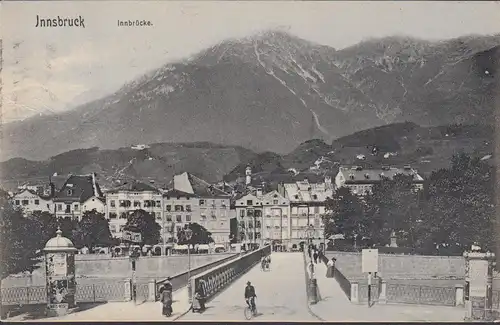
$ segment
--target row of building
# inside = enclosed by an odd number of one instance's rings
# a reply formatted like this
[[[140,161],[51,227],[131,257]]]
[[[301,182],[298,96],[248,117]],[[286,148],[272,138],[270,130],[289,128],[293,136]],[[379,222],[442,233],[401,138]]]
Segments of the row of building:
[[[417,188],[423,186],[423,178],[414,170],[408,166],[397,168],[364,169],[357,166],[340,168],[334,182],[328,175],[321,182],[311,183],[307,179],[291,183],[280,183],[275,190],[267,191],[265,186],[252,186],[252,171],[248,167],[246,171],[246,180],[242,192],[237,192],[234,186],[224,183],[221,187],[211,184],[189,173],[184,173],[174,176],[172,186],[168,189],[160,189],[148,184],[132,181],[102,192],[97,180],[96,174],[86,175],[70,175],[58,189],[51,181],[48,192],[43,193],[32,188],[24,188],[12,196],[13,203],[23,208],[26,214],[37,210],[51,213],[56,217],[80,219],[85,211],[95,210],[104,214],[109,221],[111,234],[120,239],[130,211],[140,209],[150,212],[161,227],[161,232],[164,242],[169,242],[188,223],[198,223],[210,231],[216,244],[227,244],[234,236],[238,242],[273,243],[291,246],[301,244],[309,234],[305,232],[311,225],[314,230],[313,237],[322,240],[324,235],[322,218],[327,212],[325,206],[327,199],[332,196],[336,188],[346,186],[359,196],[368,193],[374,185],[384,177],[391,178],[398,174],[412,175]],[[236,231],[231,232],[231,219],[236,220]]]

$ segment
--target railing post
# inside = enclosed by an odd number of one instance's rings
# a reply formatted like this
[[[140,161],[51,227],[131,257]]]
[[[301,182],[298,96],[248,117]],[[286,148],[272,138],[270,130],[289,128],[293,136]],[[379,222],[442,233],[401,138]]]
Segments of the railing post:
[[[462,284],[459,284],[455,285],[455,306],[464,306],[464,287]]]
[[[359,284],[356,282],[351,282],[351,295],[350,299],[351,303],[359,304],[359,296],[358,292],[359,288]]]
[[[131,279],[128,279],[124,280],[124,301],[131,301],[131,297],[132,293],[131,288]]]
[[[150,301],[155,301],[156,299],[156,280],[153,279],[148,282],[148,295],[147,300]]]
[[[26,304],[29,304],[29,300],[30,302],[29,297],[29,291],[30,287],[26,287]]]
[[[96,291],[95,284],[92,284],[93,298],[93,302],[96,302]]]
[[[383,304],[387,303],[387,282],[386,280],[382,280],[380,289],[379,302],[379,303]]]

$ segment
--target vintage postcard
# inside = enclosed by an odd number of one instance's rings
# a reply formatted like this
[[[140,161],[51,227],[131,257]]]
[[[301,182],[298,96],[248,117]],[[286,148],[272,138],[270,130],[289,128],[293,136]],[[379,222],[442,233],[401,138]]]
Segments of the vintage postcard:
[[[12,321],[266,321],[375,322],[500,320],[500,275],[496,189],[499,105],[500,9],[499,2],[279,1],[5,1],[1,2],[1,110],[0,179],[1,319]]]

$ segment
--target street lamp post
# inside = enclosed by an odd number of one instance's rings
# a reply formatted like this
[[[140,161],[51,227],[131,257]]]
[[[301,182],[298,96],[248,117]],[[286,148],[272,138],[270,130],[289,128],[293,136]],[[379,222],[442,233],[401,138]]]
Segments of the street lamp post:
[[[314,235],[314,229],[312,225],[309,225],[307,229],[306,230],[306,236],[308,240],[308,246],[309,248],[312,243],[312,238]],[[315,264],[311,263],[312,267],[311,278],[312,280],[312,275],[314,271],[314,265]]]
[[[184,230],[184,236],[188,243],[188,287],[189,293],[191,290],[190,271],[191,266],[190,265],[190,249],[193,232],[188,225],[188,228]]]
[[[137,301],[137,288],[136,269],[136,263],[140,255],[139,251],[138,251],[134,249],[130,252],[130,258],[132,269],[132,295],[134,303],[138,302]]]
[[[310,302],[311,304],[315,304],[318,302],[319,298],[317,287],[317,282],[314,276],[314,264],[312,260],[311,259],[310,266],[311,264],[310,273],[309,286],[310,294],[309,292]],[[311,245],[315,230],[313,226],[309,224],[309,226],[306,230],[306,235],[308,239],[308,245]]]

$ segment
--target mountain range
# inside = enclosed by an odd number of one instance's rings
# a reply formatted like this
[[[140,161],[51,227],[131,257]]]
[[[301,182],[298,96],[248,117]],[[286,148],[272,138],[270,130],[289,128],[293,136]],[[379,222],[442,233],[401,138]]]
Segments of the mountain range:
[[[241,147],[218,145],[206,142],[181,144],[159,143],[139,148],[124,147],[116,150],[103,150],[96,148],[73,150],[53,157],[44,161],[33,161],[20,158],[16,158],[0,163],[1,187],[12,191],[20,184],[26,183],[47,182],[49,176],[56,174],[64,179],[69,174],[80,174],[97,173],[100,185],[104,188],[109,188],[134,179],[154,184],[159,187],[168,187],[174,174],[188,172],[213,183],[223,180],[230,183],[244,176],[246,167],[251,166],[254,184],[265,182],[273,187],[279,182],[287,182],[307,178],[311,181],[323,179],[325,175],[335,176],[341,164],[353,164],[367,167],[384,165],[401,166],[409,164],[424,176],[435,170],[449,166],[452,155],[461,151],[486,160],[492,157],[494,132],[494,128],[482,125],[455,125],[432,127],[422,127],[410,122],[387,125],[357,132],[338,139],[329,144],[320,139],[309,140],[301,144],[290,153],[283,155],[271,152],[257,153]]]
[[[281,155],[289,153],[306,140],[319,139],[330,145],[334,139],[377,126],[409,121],[423,126],[447,125],[453,123],[491,124],[500,50],[500,36],[471,36],[437,42],[398,37],[369,40],[341,50],[312,43],[280,31],[269,31],[241,39],[227,40],[183,61],[167,64],[125,85],[118,91],[101,99],[84,104],[64,113],[34,117],[2,125],[2,160],[18,157],[34,160],[43,160],[74,149],[90,148],[117,149],[143,143],[188,143],[202,141],[219,144],[237,151],[248,149],[257,152],[269,151]]]

